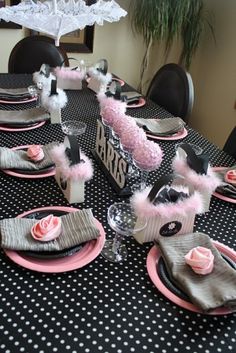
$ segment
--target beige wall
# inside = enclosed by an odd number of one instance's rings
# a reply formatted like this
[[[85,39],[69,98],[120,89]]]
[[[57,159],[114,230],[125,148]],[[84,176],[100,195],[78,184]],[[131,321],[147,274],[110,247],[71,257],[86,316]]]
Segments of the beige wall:
[[[193,112],[189,124],[198,130],[211,141],[222,147],[230,131],[236,124],[236,112],[234,105],[236,98],[236,46],[235,42],[236,30],[235,20],[236,14],[236,0],[230,0],[224,1],[220,0],[204,0],[208,7],[214,13],[215,19],[215,34],[217,41],[217,45],[214,44],[209,32],[205,34],[190,69],[195,88],[195,100]],[[130,26],[128,15],[117,23],[105,23],[104,26],[96,26],[95,30],[94,45],[94,50],[92,54],[73,54],[73,56],[91,63],[95,62],[99,59],[104,57],[108,59],[109,65],[109,71],[114,72],[136,88],[139,80],[139,70],[144,51],[144,45],[141,38],[133,35]],[[24,36],[24,32],[20,30],[10,30],[0,29],[0,72],[7,72],[7,66],[9,54],[15,43]],[[178,60],[178,44],[172,49],[166,61],[164,57],[162,47],[159,45],[155,44],[152,49],[150,57],[150,65],[145,77],[147,87],[154,73],[166,62],[177,62]],[[116,0],[123,8],[127,9],[131,0]]]
[[[231,130],[236,124],[236,111],[234,107],[236,99],[236,44],[235,40],[236,34],[236,0],[230,0],[224,1],[220,0],[207,0],[208,7],[214,13],[215,21],[215,28],[216,46],[209,34],[205,36],[194,60],[190,71],[193,78],[195,89],[195,103],[193,113],[190,122],[192,126],[198,130],[211,141],[222,147]]]

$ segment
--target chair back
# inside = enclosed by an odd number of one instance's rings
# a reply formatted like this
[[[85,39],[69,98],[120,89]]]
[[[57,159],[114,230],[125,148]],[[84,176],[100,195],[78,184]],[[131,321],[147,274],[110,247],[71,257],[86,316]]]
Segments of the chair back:
[[[236,127],[234,127],[226,141],[224,146],[223,149],[227,154],[235,158],[236,160]]]
[[[46,36],[34,35],[35,36],[30,36],[23,39],[18,42],[11,51],[8,63],[8,73],[33,73],[39,70],[42,64],[47,64],[51,67],[61,66],[62,62],[64,66],[69,66],[68,58],[65,50],[61,47],[56,47],[53,39]]]
[[[174,63],[170,63],[165,65],[159,69],[153,78],[148,89],[147,93],[147,97],[156,103],[175,116],[180,117],[187,122],[191,113],[193,105],[194,97],[194,89],[192,80],[190,74],[186,72],[184,68],[179,65]]]

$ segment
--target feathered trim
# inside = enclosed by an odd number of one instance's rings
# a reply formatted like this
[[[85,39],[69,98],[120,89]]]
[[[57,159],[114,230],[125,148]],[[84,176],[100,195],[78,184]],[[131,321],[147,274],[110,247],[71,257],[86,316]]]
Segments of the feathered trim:
[[[46,109],[50,111],[60,109],[65,107],[68,101],[66,93],[61,89],[57,88],[57,95],[54,95],[50,96],[50,90],[44,89],[46,90],[43,89],[41,96],[41,100],[42,106]]]
[[[70,162],[67,156],[66,155],[65,150],[66,148],[64,144],[60,144],[60,145],[53,147],[50,152],[50,155],[56,166],[56,167],[60,168],[64,180],[73,179],[71,180],[82,181],[86,181],[90,180],[93,176],[93,168],[91,160],[83,153],[81,153],[81,159],[85,162],[82,162],[72,166],[70,166]]]
[[[56,77],[63,79],[78,80],[82,81],[85,77],[85,71],[73,70],[72,70],[69,68],[60,67],[56,67],[54,70]]]
[[[192,169],[188,166],[186,159],[180,158],[177,156],[173,159],[172,166],[172,167],[175,173],[180,175],[184,177],[186,181],[190,184],[196,189],[200,191],[206,191],[212,193],[222,182],[215,172],[214,172],[210,166],[208,168],[207,174],[199,174],[197,173]]]
[[[152,187],[148,187],[142,191],[135,192],[130,201],[134,208],[137,216],[144,216],[149,218],[152,217],[165,217],[172,218],[177,216],[177,215],[186,217],[190,213],[194,213],[198,214],[203,212],[203,202],[202,197],[200,193],[196,191],[191,195],[188,198],[180,200],[175,203],[170,202],[166,203],[162,203],[155,205],[149,201],[147,197]],[[176,190],[180,191],[181,189],[186,192],[186,188],[178,188],[176,186]]]
[[[112,97],[108,97],[103,93],[98,93],[97,96],[97,98],[99,102],[101,115],[105,117],[104,114],[113,114],[111,113],[117,114],[121,114],[119,115],[125,114],[127,106],[126,103],[119,100],[117,100]]]
[[[49,89],[51,85],[51,81],[56,79],[56,77],[50,73],[49,77],[46,77],[38,71],[39,72],[34,72],[33,75],[33,81],[36,85],[41,84],[42,84],[43,88]]]
[[[103,84],[107,84],[112,81],[112,75],[110,73],[106,73],[105,75],[101,72],[95,68],[94,67],[90,67],[88,70],[88,75],[91,77],[95,78]]]

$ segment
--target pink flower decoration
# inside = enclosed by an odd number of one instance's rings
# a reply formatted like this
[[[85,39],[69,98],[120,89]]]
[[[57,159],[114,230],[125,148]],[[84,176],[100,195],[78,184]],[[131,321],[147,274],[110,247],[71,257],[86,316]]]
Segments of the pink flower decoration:
[[[61,231],[61,218],[59,217],[54,216],[51,214],[43,218],[34,225],[31,229],[31,233],[33,238],[37,240],[46,242],[57,238],[60,235]]]
[[[226,182],[231,184],[236,185],[236,170],[235,169],[233,170],[226,171],[228,172],[225,174],[225,180]]]
[[[137,126],[135,126],[131,128],[127,128],[126,130],[122,131],[120,138],[120,141],[122,145],[125,150],[131,153],[137,146],[143,143],[147,140],[145,132],[136,125]]]
[[[112,128],[116,135],[117,134],[119,136],[126,130],[129,128],[133,127],[133,128],[137,126],[135,120],[131,117],[124,114],[120,115],[119,114],[113,122]]]
[[[205,275],[211,273],[213,269],[214,261],[214,256],[209,248],[201,247],[199,246],[192,249],[185,255],[185,259],[186,263],[190,266],[195,273]]]
[[[146,142],[142,144],[141,149],[139,144],[134,150],[133,153],[133,158],[135,162],[135,163],[140,169],[145,170],[153,170],[157,169],[160,165],[162,161],[163,153],[159,145],[153,141],[149,141],[147,140]]]
[[[32,160],[33,162],[37,162],[41,161],[44,157],[44,153],[43,150],[40,145],[34,145],[30,146],[27,150],[27,154],[28,158]]]

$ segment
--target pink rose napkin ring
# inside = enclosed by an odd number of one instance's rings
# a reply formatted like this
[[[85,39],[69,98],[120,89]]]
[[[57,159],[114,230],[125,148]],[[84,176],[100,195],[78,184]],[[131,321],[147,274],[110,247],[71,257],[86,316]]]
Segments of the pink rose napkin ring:
[[[42,147],[39,145],[31,145],[27,150],[27,156],[31,161],[35,162],[39,162],[43,160],[44,158],[44,153]]]
[[[185,259],[186,263],[190,266],[194,272],[198,274],[205,275],[211,273],[213,269],[214,263],[214,256],[209,248],[201,247],[199,246],[192,249],[185,255]]]
[[[51,214],[46,217],[43,218],[36,223],[31,229],[31,234],[33,238],[39,241],[45,242],[53,240],[57,238],[61,233],[61,218],[59,217],[54,216]]]

